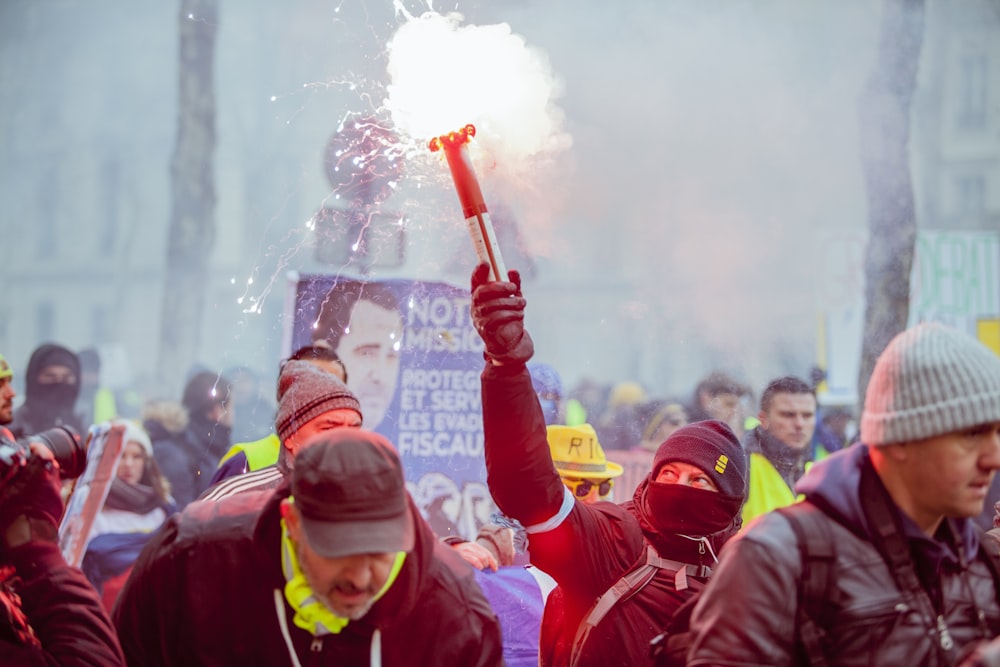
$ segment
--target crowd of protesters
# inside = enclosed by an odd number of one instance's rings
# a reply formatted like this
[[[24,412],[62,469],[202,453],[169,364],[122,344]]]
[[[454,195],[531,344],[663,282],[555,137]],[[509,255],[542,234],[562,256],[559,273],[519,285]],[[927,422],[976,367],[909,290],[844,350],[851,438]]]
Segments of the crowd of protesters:
[[[986,665],[1000,649],[990,642],[1000,634],[1000,535],[984,534],[976,520],[992,524],[991,486],[1000,464],[1000,358],[966,334],[938,325],[919,325],[898,335],[878,359],[861,413],[817,402],[816,374],[777,377],[758,391],[732,374],[711,369],[686,396],[652,396],[635,381],[603,386],[589,379],[567,392],[555,367],[538,361],[523,319],[527,304],[516,271],[503,281],[489,281],[485,264],[473,272],[471,316],[485,347],[482,404],[487,484],[500,513],[473,540],[435,534],[406,488],[404,469],[393,443],[373,432],[346,381],[350,368],[329,345],[314,342],[282,362],[275,394],[249,366],[191,370],[179,400],[143,400],[102,386],[98,354],[52,343],[40,344],[22,368],[0,356],[0,660],[3,664],[200,665],[257,664],[486,665],[747,665],[864,664]],[[66,485],[50,452],[32,438],[50,428],[86,429],[101,422],[122,428],[122,451],[79,569],[68,565],[57,543]],[[23,374],[23,399],[14,390],[14,375]]]

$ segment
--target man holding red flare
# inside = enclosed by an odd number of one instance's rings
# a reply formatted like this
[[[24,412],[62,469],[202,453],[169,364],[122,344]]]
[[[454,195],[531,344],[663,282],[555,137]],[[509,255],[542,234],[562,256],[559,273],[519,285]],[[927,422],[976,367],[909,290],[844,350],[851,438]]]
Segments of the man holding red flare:
[[[650,640],[666,626],[676,610],[701,588],[714,567],[718,550],[741,527],[740,511],[746,495],[747,459],[736,437],[725,423],[709,420],[680,428],[658,447],[650,472],[628,502],[583,504],[564,485],[551,460],[543,414],[525,364],[533,356],[533,343],[523,324],[525,304],[517,271],[509,272],[510,281],[488,281],[491,268],[484,262],[472,274],[472,319],[485,344],[486,367],[481,378],[488,487],[502,512],[527,526],[531,562],[552,576],[559,585],[546,602],[540,641],[540,664],[594,666],[646,664]]]

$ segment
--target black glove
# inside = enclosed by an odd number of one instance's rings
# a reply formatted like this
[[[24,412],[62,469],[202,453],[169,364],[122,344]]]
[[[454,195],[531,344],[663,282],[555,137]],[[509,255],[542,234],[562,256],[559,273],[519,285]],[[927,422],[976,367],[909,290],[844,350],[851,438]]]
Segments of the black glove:
[[[524,311],[526,302],[521,293],[519,272],[512,270],[508,272],[510,282],[489,281],[490,266],[483,262],[473,270],[471,282],[472,296],[471,310],[473,323],[485,345],[484,357],[501,365],[526,363],[533,355],[533,341],[524,327]]]
[[[0,543],[5,540],[8,527],[22,516],[28,518],[33,537],[52,540],[56,538],[59,522],[65,510],[61,495],[61,481],[57,464],[53,460],[34,454],[29,457],[27,462],[6,485],[0,501]]]

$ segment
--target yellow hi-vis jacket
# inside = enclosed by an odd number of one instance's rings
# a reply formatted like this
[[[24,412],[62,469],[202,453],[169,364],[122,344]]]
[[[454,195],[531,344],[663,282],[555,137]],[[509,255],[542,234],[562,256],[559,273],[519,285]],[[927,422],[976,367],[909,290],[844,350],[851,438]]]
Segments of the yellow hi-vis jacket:
[[[106,388],[99,388],[94,397],[94,403],[93,424],[100,424],[118,417],[118,412],[115,397],[112,391]]]
[[[273,433],[263,438],[252,442],[235,444],[224,454],[219,463],[220,467],[226,461],[241,452],[246,456],[249,471],[257,470],[277,463],[280,451],[281,444],[277,434]]]
[[[801,496],[796,496],[773,465],[764,454],[757,452],[751,452],[749,463],[749,481],[747,498],[742,511],[744,529],[752,519],[778,508],[790,505],[800,500]],[[821,447],[817,447],[816,460],[824,458],[829,454]],[[813,462],[806,462],[805,470],[808,471]]]

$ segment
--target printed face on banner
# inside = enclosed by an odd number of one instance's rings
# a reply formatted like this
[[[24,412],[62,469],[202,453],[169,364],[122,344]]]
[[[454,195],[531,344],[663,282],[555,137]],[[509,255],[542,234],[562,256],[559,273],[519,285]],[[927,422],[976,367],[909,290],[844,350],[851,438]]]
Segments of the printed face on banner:
[[[372,429],[377,428],[382,421],[395,395],[400,363],[400,350],[402,343],[403,328],[401,314],[396,310],[383,307],[374,302],[362,298],[352,309],[348,324],[335,350],[348,371],[348,385],[361,403],[365,425]]]
[[[470,540],[496,509],[486,487],[480,388],[480,376],[483,366],[483,345],[469,317],[470,294],[467,289],[441,283],[405,280],[363,281],[326,276],[300,276],[296,284],[291,350],[311,342],[325,341],[340,356],[347,370],[349,387],[360,401],[365,427],[386,436],[399,451],[412,497],[438,536],[458,535]]]

